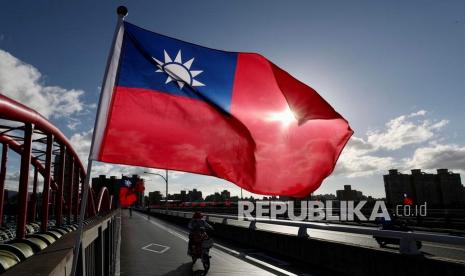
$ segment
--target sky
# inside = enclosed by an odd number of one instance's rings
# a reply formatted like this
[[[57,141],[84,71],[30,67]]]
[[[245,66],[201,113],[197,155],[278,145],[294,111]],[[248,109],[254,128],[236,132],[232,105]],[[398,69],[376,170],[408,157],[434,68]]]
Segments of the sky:
[[[101,83],[116,21],[115,7],[123,3],[130,9],[126,20],[147,29],[169,36],[217,49],[260,53],[297,78],[312,87],[348,120],[355,133],[343,152],[334,172],[315,193],[333,193],[347,184],[369,196],[384,197],[383,174],[393,167],[405,172],[415,168],[433,171],[438,168],[449,168],[464,175],[465,165],[465,1],[459,1],[159,1],[17,1],[2,2],[2,15],[0,19],[0,92],[37,110],[59,127],[71,141],[83,160],[87,159]],[[170,192],[196,188],[207,194],[227,189],[233,194],[239,194],[240,189],[228,182],[210,177],[170,171]],[[96,163],[92,175],[141,173],[147,169]],[[148,191],[164,189],[163,179],[147,175],[146,187]],[[9,185],[17,185],[17,158],[13,157],[10,163],[8,180]]]

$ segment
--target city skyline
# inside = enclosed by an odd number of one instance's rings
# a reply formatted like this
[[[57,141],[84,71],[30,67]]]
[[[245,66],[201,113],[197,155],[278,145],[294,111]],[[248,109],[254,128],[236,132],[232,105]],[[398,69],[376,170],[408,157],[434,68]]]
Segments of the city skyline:
[[[460,174],[456,173],[445,168],[441,169],[437,169],[437,174],[425,172],[420,169],[415,169],[405,174],[393,168],[383,175],[384,189],[385,193],[379,197],[374,197],[352,188],[352,185],[344,185],[342,189],[327,193],[313,193],[308,196],[319,198],[327,198],[342,200],[359,200],[369,198],[373,198],[384,199],[389,202],[402,202],[403,197],[407,196],[419,202],[428,201],[434,205],[440,202],[448,201],[452,198],[457,201],[465,201],[465,188],[461,180]],[[196,189],[185,188],[179,191],[168,193],[168,199],[172,199],[177,197],[185,199],[187,197],[191,198],[190,192],[195,193],[195,198],[206,201],[208,197],[222,196],[221,197],[241,199],[240,195],[233,194],[227,189],[208,194]],[[166,191],[156,189],[145,194],[146,197],[153,192],[158,193],[162,198],[166,198]],[[118,180],[117,176],[111,176],[101,175],[92,179],[92,183],[103,177],[103,179],[114,179]],[[438,193],[430,192],[431,189],[437,189]],[[259,200],[262,196],[256,197],[250,196]],[[279,197],[280,201],[283,198],[288,199],[289,197]],[[131,178],[138,177],[138,175],[132,175]],[[393,180],[393,177],[398,177],[398,180]],[[396,187],[392,193],[393,185]],[[263,196],[263,198],[271,198],[268,196]],[[244,199],[251,197],[245,196]],[[187,201],[196,201],[191,199]],[[423,189],[427,190],[421,191]]]
[[[461,12],[465,3],[457,1],[444,4],[405,3],[401,2],[376,4],[360,1],[365,9],[358,10],[348,3],[341,2],[338,8],[322,3],[297,2],[291,6],[267,0],[267,13],[278,19],[269,21],[261,12],[263,3],[222,4],[183,2],[178,11],[181,16],[196,13],[198,20],[178,19],[173,21],[170,14],[157,13],[156,21],[152,15],[153,11],[170,9],[168,3],[129,4],[129,21],[165,34],[208,46],[223,49],[261,52],[277,64],[314,88],[348,119],[355,133],[342,155],[334,172],[315,193],[322,194],[350,185],[355,189],[376,197],[384,193],[382,175],[390,169],[405,171],[416,169],[431,171],[447,167],[463,176],[465,165],[465,128],[460,119],[465,117],[465,111],[460,104],[465,102],[462,77],[465,67],[465,39],[463,33],[465,18]],[[3,8],[6,12],[0,20],[3,27],[0,31],[0,91],[40,112],[58,126],[69,137],[83,160],[87,160],[99,89],[115,23],[115,5],[89,2],[85,5],[55,3],[48,5],[25,2],[6,3]],[[170,171],[170,189],[175,192],[184,189],[207,190],[209,194],[227,189],[237,196],[241,189],[228,182],[215,178]],[[145,168],[123,167],[100,163],[94,167],[93,176],[100,174],[140,174]],[[165,186],[162,179],[150,177],[148,191]],[[7,176],[7,185],[16,186],[18,175],[13,173]],[[12,155],[9,166],[18,168],[18,157]],[[277,40],[275,33],[282,33],[286,38]],[[31,52],[30,43],[35,44],[35,50]],[[241,23],[235,18],[241,13]]]

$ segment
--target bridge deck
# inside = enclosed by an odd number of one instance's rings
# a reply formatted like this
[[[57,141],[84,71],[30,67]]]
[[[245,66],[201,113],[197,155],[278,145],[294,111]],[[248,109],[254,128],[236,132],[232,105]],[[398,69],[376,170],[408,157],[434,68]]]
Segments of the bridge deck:
[[[190,275],[192,271],[192,262],[190,258],[187,254],[187,242],[188,238],[186,233],[178,230],[171,229],[163,222],[153,217],[149,219],[144,215],[135,211],[130,218],[128,210],[123,210],[122,215],[122,233],[120,274],[124,276],[129,275]],[[212,256],[211,263],[211,268],[208,275],[275,275],[269,272],[219,250],[212,248],[210,255]]]

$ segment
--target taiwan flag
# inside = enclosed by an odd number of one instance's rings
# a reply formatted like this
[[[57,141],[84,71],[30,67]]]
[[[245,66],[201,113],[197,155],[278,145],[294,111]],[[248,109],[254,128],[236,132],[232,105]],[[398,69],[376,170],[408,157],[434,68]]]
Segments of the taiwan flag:
[[[91,155],[91,159],[105,162],[175,170],[214,176],[227,180],[251,192],[266,195],[279,195],[303,197],[313,192],[332,171],[341,152],[352,133],[347,121],[339,114],[314,90],[298,80],[259,54],[230,52],[203,47],[148,31],[124,21],[117,31],[101,95]]]

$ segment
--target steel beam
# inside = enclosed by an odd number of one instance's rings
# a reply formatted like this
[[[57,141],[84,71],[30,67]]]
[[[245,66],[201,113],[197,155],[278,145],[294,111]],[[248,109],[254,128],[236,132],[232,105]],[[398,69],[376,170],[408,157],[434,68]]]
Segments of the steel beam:
[[[28,195],[28,191],[29,171],[31,159],[32,137],[33,130],[34,128],[33,124],[27,123],[26,122],[24,130],[24,137],[23,152],[21,156],[21,160],[20,175],[18,193],[18,209],[17,218],[16,239],[23,239],[25,236],[25,228],[27,215]]]
[[[67,188],[67,200],[66,200],[68,208],[67,211],[67,224],[71,224],[72,217],[73,201],[73,194],[74,174],[75,176],[74,169],[74,157],[70,156],[68,165],[69,169],[67,168],[68,179]]]
[[[8,144],[4,143],[3,142],[2,153],[0,168],[0,226],[4,226],[3,216],[4,196],[4,192],[6,173],[7,168],[8,152],[8,148],[9,148]]]
[[[50,200],[51,168],[52,158],[53,142],[54,138],[52,134],[48,134],[47,137],[46,155],[45,162],[45,168],[44,181],[42,197],[42,206],[41,229],[42,232],[46,232],[48,227],[49,204]]]
[[[76,223],[78,222],[79,210],[79,192],[80,174],[80,170],[79,166],[75,166],[75,172],[73,188],[73,197],[74,195],[73,202],[73,210],[74,222]]]
[[[63,194],[64,178],[65,166],[66,150],[66,146],[62,144],[61,146],[60,144],[60,151],[58,168],[56,169],[57,175],[55,176],[55,180],[57,183],[58,188],[55,197],[55,214],[56,224],[57,226],[61,226],[63,221],[62,222],[63,206]]]
[[[33,191],[31,195],[29,207],[29,222],[35,222],[36,218],[37,204],[37,194],[38,174],[38,170],[35,166],[34,168],[33,187]]]

